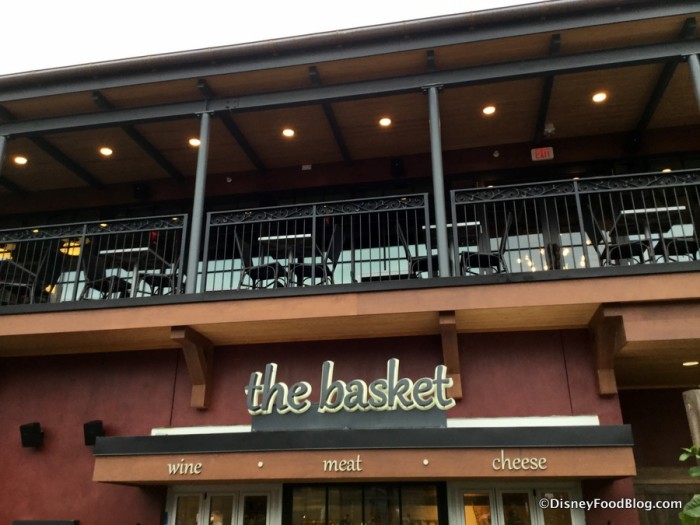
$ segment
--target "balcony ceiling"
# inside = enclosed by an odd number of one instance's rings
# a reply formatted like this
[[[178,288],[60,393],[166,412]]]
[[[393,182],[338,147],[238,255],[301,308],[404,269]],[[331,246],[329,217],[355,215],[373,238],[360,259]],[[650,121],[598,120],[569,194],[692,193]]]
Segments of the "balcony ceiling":
[[[370,51],[341,54],[308,53],[285,62],[271,43],[265,60],[278,60],[279,68],[222,67],[221,71],[236,70],[218,75],[214,60],[199,59],[208,75],[155,81],[158,70],[143,75],[147,82],[105,82],[99,93],[116,110],[158,107],[163,105],[195,102],[204,107],[205,98],[233,99],[285,92],[300,93],[315,87],[353,86],[366,81],[386,81],[452,71],[469,71],[502,65],[508,73],[497,82],[484,80],[447,85],[439,95],[444,156],[454,153],[467,160],[458,165],[446,160],[446,172],[497,169],[530,164],[529,147],[550,144],[563,153],[574,144],[591,152],[606,135],[626,145],[637,131],[639,148],[618,154],[697,152],[700,117],[688,66],[683,60],[642,62],[622,67],[580,67],[578,55],[625,49],[634,54],[639,47],[682,42],[696,43],[694,14],[684,13],[671,16],[609,22],[582,27],[553,20],[549,24],[533,22],[530,30],[512,31],[513,36],[488,38],[492,27],[477,24],[469,28],[476,36],[464,44],[436,38],[431,46],[399,45],[373,46]],[[269,109],[218,111],[213,119],[208,167],[209,177],[245,179],[250,188],[265,189],[266,174],[278,169],[300,174],[303,166],[330,166],[377,159],[422,155],[430,152],[428,100],[421,88],[382,93],[382,96],[336,97],[325,103],[278,104]],[[22,133],[10,136],[2,169],[0,206],[23,192],[47,192],[182,178],[194,179],[198,150],[188,145],[188,139],[199,135],[199,119],[195,112],[172,119],[134,120],[121,127],[105,126]],[[77,117],[110,112],[96,104],[94,94],[101,82],[75,82],[75,88],[37,90],[34,85],[23,99],[7,76],[0,81],[0,131],[4,123],[41,121],[55,117]],[[518,76],[521,62],[563,56],[563,70],[552,76],[550,101],[545,106],[547,74]],[[506,151],[519,144],[521,156],[516,159],[491,156],[492,150]],[[590,99],[596,91],[607,91],[609,100],[596,106]],[[553,135],[543,138],[538,119],[554,125]],[[485,118],[480,111],[486,105],[496,105],[496,114]],[[394,123],[388,128],[378,127],[378,119],[388,115]],[[280,132],[287,126],[297,131],[293,139],[285,139]],[[106,159],[97,150],[108,145],[115,153]],[[30,161],[24,166],[15,165],[13,158],[22,155]],[[390,40],[412,42],[410,35],[399,35]],[[592,160],[596,153],[581,153],[578,160]],[[335,133],[327,114],[331,113],[338,126]],[[478,166],[469,161],[480,154]],[[237,139],[231,132],[232,126],[240,132]],[[204,79],[208,90],[198,88]]]

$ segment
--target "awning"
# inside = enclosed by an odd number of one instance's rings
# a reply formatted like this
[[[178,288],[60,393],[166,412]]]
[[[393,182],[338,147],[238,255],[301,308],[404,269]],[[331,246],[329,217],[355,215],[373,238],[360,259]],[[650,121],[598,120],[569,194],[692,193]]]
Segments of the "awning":
[[[465,428],[267,432],[157,436],[99,437],[94,451],[96,458],[93,479],[97,481],[133,484],[156,484],[270,481],[341,481],[497,478],[616,478],[636,475],[631,430],[627,425],[507,428]]]

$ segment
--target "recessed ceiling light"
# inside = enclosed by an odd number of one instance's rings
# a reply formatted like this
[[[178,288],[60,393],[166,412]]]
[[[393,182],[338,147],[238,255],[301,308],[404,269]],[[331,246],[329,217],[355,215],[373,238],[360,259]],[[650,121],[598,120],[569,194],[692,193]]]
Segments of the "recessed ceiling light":
[[[488,105],[490,106],[487,106],[482,109],[482,113],[487,116],[490,116],[496,113],[496,107],[492,105]]]
[[[199,138],[193,137],[188,140],[189,145],[193,147],[197,147],[200,146],[201,142]]]
[[[112,155],[113,154],[113,150],[111,148],[107,147],[101,147],[99,150],[100,154],[107,157]]]
[[[596,92],[592,97],[593,102],[597,103],[601,103],[605,101],[607,97],[608,96],[606,92]]]
[[[286,128],[282,130],[282,135],[285,137],[289,138],[294,137],[295,133],[295,130],[290,128]]]
[[[700,363],[699,361],[687,361],[682,363],[684,367],[691,367],[698,366]]]
[[[26,165],[28,163],[28,159],[26,157],[22,156],[15,156],[14,159],[13,158],[15,164],[22,166]]]
[[[379,125],[383,127],[387,127],[391,125],[392,123],[392,119],[388,117],[382,117],[379,121]]]

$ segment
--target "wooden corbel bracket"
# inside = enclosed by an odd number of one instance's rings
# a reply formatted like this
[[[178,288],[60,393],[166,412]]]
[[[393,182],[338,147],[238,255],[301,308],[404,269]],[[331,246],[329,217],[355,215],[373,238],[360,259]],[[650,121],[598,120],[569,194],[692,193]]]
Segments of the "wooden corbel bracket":
[[[171,339],[182,346],[186,363],[192,384],[191,406],[200,410],[207,409],[211,387],[211,381],[213,354],[213,345],[207,338],[195,330],[187,326],[177,326],[171,328]]]
[[[444,364],[447,368],[447,376],[453,380],[453,386],[448,391],[448,395],[454,399],[462,399],[463,395],[462,391],[461,372],[456,324],[456,317],[454,311],[444,311],[439,313],[439,324],[441,333],[441,337],[443,357]]]
[[[614,369],[615,357],[624,346],[626,342],[623,314],[616,307],[602,305],[593,317],[589,326],[593,337],[595,353],[595,363],[599,395],[614,395],[618,393]]]

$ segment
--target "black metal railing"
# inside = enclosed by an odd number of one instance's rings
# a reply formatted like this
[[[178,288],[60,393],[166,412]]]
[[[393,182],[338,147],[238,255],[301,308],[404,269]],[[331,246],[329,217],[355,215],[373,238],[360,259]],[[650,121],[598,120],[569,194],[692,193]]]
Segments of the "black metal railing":
[[[187,215],[172,216],[33,227],[0,231],[0,304],[7,305],[145,296],[180,292],[183,278],[181,262],[183,258],[187,227]]]
[[[454,274],[471,275],[508,272],[513,273],[643,264],[657,264],[698,260],[700,212],[700,171],[679,172],[607,177],[454,191],[451,195],[452,205],[451,239]]]
[[[329,202],[211,213],[207,215],[204,257],[199,273],[198,291],[210,291],[254,288],[306,286],[406,279],[416,276],[411,264],[411,259],[432,253],[431,245],[428,200],[427,194]],[[433,264],[429,259],[425,271],[430,273]]]
[[[448,217],[450,276],[460,276],[586,269],[607,266],[666,264],[698,260],[700,241],[700,171],[606,177],[451,191],[451,213]],[[195,278],[195,292],[346,284],[439,277],[435,223],[430,221],[429,195],[419,194],[207,213],[204,243]],[[181,215],[25,228],[0,231],[0,304],[9,305],[136,297],[183,293],[188,216]]]

